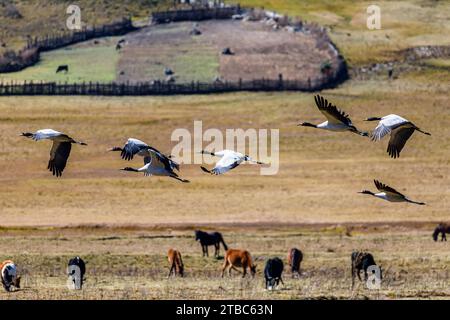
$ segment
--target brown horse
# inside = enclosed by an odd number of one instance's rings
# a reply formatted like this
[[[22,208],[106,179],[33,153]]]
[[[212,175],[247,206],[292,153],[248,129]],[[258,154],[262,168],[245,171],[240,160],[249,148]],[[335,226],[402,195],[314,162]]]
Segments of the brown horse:
[[[288,263],[291,268],[292,277],[294,277],[296,273],[299,277],[300,275],[300,266],[303,259],[303,256],[302,251],[296,248],[291,248],[288,253]]]
[[[176,277],[177,272],[182,278],[184,275],[184,267],[181,255],[179,251],[174,249],[169,249],[168,254],[168,260],[170,265],[170,269],[168,277],[170,277],[173,272]]]
[[[224,264],[222,270],[222,278],[224,275],[224,271],[228,268],[229,275],[231,276],[231,269],[241,272],[237,267],[241,267],[243,270],[243,279],[247,273],[247,269],[249,269],[253,278],[256,273],[256,265],[253,264],[251,255],[248,251],[244,250],[233,249],[229,249],[226,251]]]
[[[435,229],[433,235],[434,242],[438,240],[439,233],[441,233],[441,241],[447,241],[446,237],[446,233],[449,233],[450,235],[450,224],[440,223]]]

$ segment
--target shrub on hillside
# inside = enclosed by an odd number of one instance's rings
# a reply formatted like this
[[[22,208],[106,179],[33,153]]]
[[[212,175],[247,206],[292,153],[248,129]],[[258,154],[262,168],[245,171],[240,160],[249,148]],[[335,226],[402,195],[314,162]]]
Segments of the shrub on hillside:
[[[7,18],[16,19],[20,19],[23,17],[19,10],[17,8],[12,2],[4,0],[0,1],[0,11],[3,17]]]

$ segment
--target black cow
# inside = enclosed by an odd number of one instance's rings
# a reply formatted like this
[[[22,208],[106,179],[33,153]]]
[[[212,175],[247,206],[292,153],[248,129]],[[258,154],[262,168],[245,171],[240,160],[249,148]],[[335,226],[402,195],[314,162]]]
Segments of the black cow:
[[[224,55],[234,55],[234,52],[228,47],[224,49],[223,48],[222,53]]]
[[[216,259],[219,255],[220,245],[221,242],[223,246],[225,251],[229,249],[228,248],[224,241],[221,233],[217,232],[209,233],[198,230],[196,230],[195,233],[195,240],[200,242],[202,249],[203,256],[208,256],[208,246],[214,245],[215,249],[215,255]]]
[[[377,265],[372,254],[368,252],[364,252],[356,251],[351,253],[351,259],[352,267],[351,265],[352,279],[352,289],[354,286],[354,280],[357,275],[360,281],[362,281],[360,274],[360,270],[364,270],[364,278],[366,282],[368,278],[368,274],[367,271],[370,266],[375,266]],[[380,279],[382,278],[381,271],[381,267],[380,270]]]
[[[174,71],[171,69],[167,67],[164,69],[164,73],[167,77],[168,76],[174,75]]]
[[[69,280],[73,284],[74,288],[78,290],[82,289],[83,281],[85,280],[84,277],[86,270],[85,262],[78,256],[69,260],[68,265],[68,272]]]
[[[279,285],[280,280],[283,285],[284,285],[284,283],[282,279],[282,274],[284,267],[282,260],[277,257],[275,258],[269,259],[266,263],[264,271],[266,289],[272,290],[275,286]]]
[[[67,65],[59,65],[57,68],[56,73],[58,73],[64,71],[66,72],[64,73],[68,73],[69,69],[69,66]]]

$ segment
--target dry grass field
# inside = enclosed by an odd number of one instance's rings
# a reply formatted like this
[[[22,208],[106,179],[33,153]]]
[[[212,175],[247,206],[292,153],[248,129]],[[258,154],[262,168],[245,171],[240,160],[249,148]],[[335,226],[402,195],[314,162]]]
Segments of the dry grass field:
[[[394,113],[402,115],[432,133],[431,137],[415,133],[397,160],[390,159],[385,151],[387,141],[375,143],[354,134],[322,132],[296,126],[301,121],[319,122],[323,116],[315,109],[312,93],[247,93],[206,96],[97,98],[87,97],[5,97],[0,99],[2,143],[0,152],[2,225],[155,224],[250,222],[273,222],[293,223],[391,221],[432,221],[449,220],[449,128],[450,112],[448,106],[448,71],[432,68],[416,73],[402,74],[398,80],[388,81],[385,76],[364,81],[350,81],[339,88],[322,93],[351,115],[356,125],[365,130],[372,128],[375,124],[363,122],[366,117]],[[106,152],[109,147],[123,144],[128,137],[140,138],[168,154],[177,142],[170,142],[172,131],[178,128],[192,129],[194,120],[203,120],[203,130],[210,128],[272,128],[280,130],[280,169],[276,176],[261,176],[257,166],[244,165],[223,176],[212,177],[203,173],[197,165],[182,165],[181,175],[192,181],[188,185],[157,177],[147,178],[117,170],[129,164],[121,160],[118,154]],[[88,147],[74,146],[67,169],[62,179],[54,179],[46,169],[50,144],[44,141],[37,143],[21,138],[18,133],[48,127],[60,130],[88,143]],[[361,189],[373,188],[373,178],[384,181],[415,199],[429,203],[425,207],[403,204],[391,204],[358,194]],[[140,167],[142,159],[136,159],[131,164]]]
[[[386,153],[387,140],[377,143],[350,133],[330,133],[297,126],[299,122],[321,122],[324,118],[315,106],[312,93],[237,93],[213,95],[153,97],[0,97],[0,239],[4,244],[0,259],[11,258],[16,261],[24,278],[23,289],[12,294],[0,293],[0,299],[158,299],[277,299],[340,298],[371,299],[450,298],[450,248],[448,243],[432,242],[431,233],[438,221],[450,221],[450,97],[450,72],[448,59],[426,60],[389,81],[386,74],[371,75],[365,80],[350,80],[338,87],[320,93],[347,112],[357,127],[368,131],[376,124],[361,121],[368,117],[395,113],[407,118],[433,135],[414,134],[398,159],[392,160]],[[106,149],[123,144],[128,137],[139,138],[168,154],[177,142],[171,141],[171,133],[178,128],[193,129],[193,120],[201,120],[204,128],[280,129],[280,170],[276,176],[261,176],[257,166],[243,165],[222,176],[211,176],[201,171],[199,165],[182,165],[180,175],[190,180],[188,185],[166,178],[148,177],[117,170],[126,166],[141,166],[141,158],[127,163]],[[393,1],[381,2],[398,12],[399,24],[385,29],[396,40],[378,48],[377,32],[357,31],[354,24],[351,38],[345,34],[354,11],[346,1],[340,8],[329,5],[299,7],[287,0],[277,2],[279,10],[305,10],[307,16],[329,17],[349,11],[345,19],[337,18],[333,39],[355,65],[393,58],[390,52],[417,44],[446,44],[448,37],[438,33],[434,22],[428,24],[420,10],[436,15],[437,22],[449,12],[444,2],[409,1],[405,4],[417,18],[417,28],[405,35],[407,21]],[[194,242],[193,231],[197,228],[222,231],[229,247],[248,249],[257,261],[259,271],[256,279],[220,278],[221,259],[201,258],[200,245]],[[19,136],[21,132],[43,128],[59,130],[88,143],[87,147],[75,146],[63,177],[57,180],[46,170],[50,143],[32,141]],[[305,255],[301,279],[291,279],[286,267],[285,285],[272,292],[264,291],[262,271],[266,257],[279,256],[285,259],[289,247],[301,248]],[[350,252],[357,249],[368,249],[385,271],[381,290],[368,290],[361,284],[352,292],[350,274]],[[426,206],[386,202],[356,193],[363,189],[374,190],[373,179],[379,179],[416,200],[427,202]],[[77,253],[88,261],[87,283],[82,292],[70,292],[65,285],[64,269],[68,259]],[[187,278],[166,280],[168,269],[165,255],[169,246],[180,249],[186,264]],[[366,40],[367,45],[356,40],[354,31]],[[264,1],[268,8],[276,2]]]
[[[365,81],[350,81],[339,88],[322,93],[344,108],[362,129],[371,129],[361,118],[394,112],[405,116],[432,133],[431,137],[415,134],[405,148],[400,159],[392,160],[385,154],[386,141],[374,144],[367,139],[349,133],[335,134],[296,127],[299,121],[321,121],[321,114],[314,108],[312,94],[299,93],[256,94],[244,93],[213,96],[124,98],[46,97],[0,98],[1,163],[0,217],[3,225],[1,239],[13,244],[2,251],[2,256],[15,258],[26,274],[23,290],[10,295],[2,294],[4,298],[91,299],[113,298],[134,299],[284,298],[291,299],[316,298],[398,299],[403,298],[449,298],[449,249],[447,243],[433,243],[431,233],[437,221],[449,221],[449,147],[448,70],[429,68],[417,73],[402,74],[397,80],[389,81],[382,76]],[[192,120],[202,120],[205,128],[280,128],[280,172],[274,176],[260,176],[258,167],[244,165],[223,176],[213,177],[201,172],[198,165],[186,165],[181,168],[182,176],[191,180],[190,184],[159,178],[128,174],[117,170],[126,165],[117,155],[106,152],[107,148],[121,144],[129,136],[139,137],[167,153],[171,150],[170,134],[176,128],[192,128]],[[221,260],[201,258],[199,245],[194,242],[192,230],[197,227],[220,230],[231,247],[247,248],[258,260],[259,272],[255,280],[219,278]],[[19,132],[45,127],[59,129],[89,143],[88,147],[75,147],[63,178],[55,179],[46,171],[49,143],[37,143],[18,137]],[[286,285],[275,292],[268,292],[263,289],[261,270],[266,256],[284,256],[290,246],[298,246],[305,252],[304,275],[298,280],[292,280],[286,271]],[[381,291],[370,291],[362,285],[351,291],[349,254],[355,249],[369,249],[387,270]],[[415,199],[427,202],[427,206],[388,203],[356,193],[364,188],[373,188],[374,177],[390,184]],[[69,255],[80,254],[88,260],[88,280],[83,292],[69,292],[65,286],[64,267]],[[174,245],[184,254],[187,271],[186,279],[167,280],[166,250]],[[141,159],[134,159],[132,164],[139,167]]]
[[[4,248],[1,258],[14,256],[23,278],[23,289],[8,294],[0,291],[0,299],[234,299],[410,299],[414,298],[433,299],[448,299],[450,295],[449,255],[447,243],[433,243],[428,230],[416,230],[400,227],[393,231],[382,228],[355,229],[350,236],[346,236],[342,229],[332,227],[312,229],[301,227],[288,229],[269,228],[265,230],[258,228],[224,228],[225,241],[233,248],[248,248],[257,264],[257,273],[255,277],[242,279],[239,273],[233,272],[231,278],[226,274],[224,278],[220,276],[223,259],[201,257],[200,244],[194,243],[193,231],[145,229],[78,229],[66,230],[58,229],[36,230],[29,229],[5,231],[2,240],[14,241],[14,246]],[[286,262],[287,248],[297,246],[305,252],[301,278],[293,278],[286,265],[283,284],[274,291],[265,291],[262,270],[267,257],[278,256]],[[350,251],[361,248],[370,250],[383,271],[383,281],[380,290],[370,290],[357,280],[355,288],[351,290]],[[75,292],[67,289],[65,271],[67,261],[72,256],[81,252],[87,263],[86,281],[82,291]],[[175,247],[182,251],[186,271],[184,278],[167,278],[169,268],[165,254],[170,247]]]

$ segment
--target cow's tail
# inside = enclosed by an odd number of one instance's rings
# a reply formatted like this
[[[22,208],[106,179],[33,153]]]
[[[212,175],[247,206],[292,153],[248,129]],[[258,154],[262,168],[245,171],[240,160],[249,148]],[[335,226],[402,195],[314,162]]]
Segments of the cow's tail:
[[[221,234],[220,235],[220,242],[221,242],[223,246],[225,251],[229,250],[228,249],[228,247],[225,242]]]

